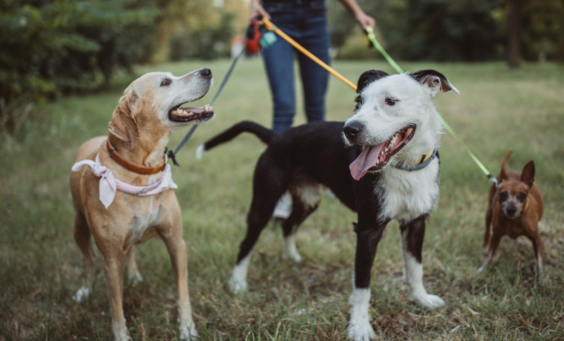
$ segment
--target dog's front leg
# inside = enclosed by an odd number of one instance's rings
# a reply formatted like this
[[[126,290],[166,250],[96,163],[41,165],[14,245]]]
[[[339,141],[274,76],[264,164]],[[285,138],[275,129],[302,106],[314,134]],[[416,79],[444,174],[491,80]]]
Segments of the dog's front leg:
[[[375,339],[375,334],[370,322],[369,312],[370,288],[370,281],[371,271],[375,256],[376,250],[384,229],[389,219],[383,222],[379,222],[376,217],[372,217],[372,223],[367,225],[359,215],[359,223],[354,227],[357,234],[357,243],[355,259],[355,270],[353,280],[353,291],[349,299],[351,305],[348,329],[348,335],[352,340],[359,341],[367,341]]]
[[[431,295],[427,293],[423,285],[422,248],[425,231],[425,220],[428,215],[423,215],[409,222],[400,224],[405,273],[405,281],[409,284],[411,291],[411,299],[421,306],[427,308],[432,309],[444,306],[445,302],[439,297],[435,295]]]
[[[527,235],[527,236],[531,241],[533,245],[535,253],[537,264],[538,276],[537,281],[539,284],[542,280],[544,274],[543,267],[543,259],[544,257],[543,252],[543,248],[542,244],[538,230],[537,226],[536,233],[532,233],[532,235]]]
[[[120,254],[105,257],[104,269],[109,300],[110,301],[112,329],[115,341],[126,341],[130,339],[126,326],[126,322],[124,317],[122,301],[123,285],[123,275],[125,254],[119,253]]]
[[[176,281],[179,298],[178,303],[179,340],[194,340],[197,336],[197,332],[191,316],[191,306],[189,297],[188,282],[187,255],[185,242],[182,237],[182,221],[179,213],[171,227],[164,226],[158,227],[161,231],[160,235],[164,242],[168,250],[172,266],[173,275]]]

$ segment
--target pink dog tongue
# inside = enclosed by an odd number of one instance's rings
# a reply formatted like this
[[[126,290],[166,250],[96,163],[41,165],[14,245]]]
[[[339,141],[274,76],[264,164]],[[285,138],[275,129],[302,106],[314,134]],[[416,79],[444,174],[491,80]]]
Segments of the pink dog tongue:
[[[356,160],[351,163],[350,166],[351,175],[355,180],[359,181],[371,167],[375,166],[377,160],[383,147],[386,142],[375,146],[363,146],[363,150]]]

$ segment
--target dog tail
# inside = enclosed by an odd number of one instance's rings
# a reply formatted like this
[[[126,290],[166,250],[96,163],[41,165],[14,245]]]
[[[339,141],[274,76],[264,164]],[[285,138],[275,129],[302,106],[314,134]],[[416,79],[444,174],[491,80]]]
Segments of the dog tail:
[[[512,154],[513,150],[509,150],[502,159],[501,162],[501,169],[500,176],[498,180],[502,180],[502,179],[506,178],[507,171],[506,168],[506,162]]]
[[[275,134],[273,131],[261,125],[251,121],[241,121],[230,128],[212,138],[201,145],[197,148],[196,155],[197,159],[201,159],[204,152],[209,150],[215,147],[220,144],[227,142],[231,140],[240,134],[244,132],[248,132],[254,134],[262,141],[268,145]]]

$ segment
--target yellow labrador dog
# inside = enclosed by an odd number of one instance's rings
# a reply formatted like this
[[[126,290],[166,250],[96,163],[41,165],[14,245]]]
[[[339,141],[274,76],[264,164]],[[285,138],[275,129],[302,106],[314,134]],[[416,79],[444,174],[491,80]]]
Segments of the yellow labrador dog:
[[[96,137],[86,142],[78,149],[70,179],[70,184],[75,212],[74,223],[74,237],[84,257],[86,265],[86,280],[73,298],[77,302],[84,300],[90,293],[95,273],[95,254],[91,244],[91,237],[104,257],[104,270],[110,303],[112,328],[115,340],[130,340],[126,326],[122,304],[123,273],[124,265],[127,264],[129,278],[135,281],[142,280],[135,261],[135,245],[154,237],[161,238],[165,243],[171,259],[173,273],[179,294],[178,309],[181,341],[195,338],[197,334],[191,315],[187,278],[187,256],[185,243],[182,237],[183,228],[180,207],[173,190],[176,186],[171,178],[170,167],[163,152],[172,132],[189,124],[199,124],[209,120],[215,115],[210,107],[184,107],[186,103],[202,98],[212,86],[213,80],[211,70],[204,68],[179,77],[161,72],[148,73],[131,83],[125,90],[109,124],[109,136]]]

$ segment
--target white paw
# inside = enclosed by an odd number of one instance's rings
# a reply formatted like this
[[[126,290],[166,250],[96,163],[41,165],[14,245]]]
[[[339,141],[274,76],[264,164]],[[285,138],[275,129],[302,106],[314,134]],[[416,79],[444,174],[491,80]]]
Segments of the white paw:
[[[248,285],[246,281],[247,280],[239,280],[234,277],[231,277],[229,281],[229,287],[231,291],[232,292],[236,294],[242,293],[248,290]]]
[[[284,252],[283,257],[283,259],[290,259],[297,263],[301,263],[303,260],[299,253],[298,252],[294,250],[293,252]]]
[[[194,340],[197,338],[198,334],[194,323],[192,323],[189,325],[180,326],[179,331],[179,340],[184,340],[189,341]]]
[[[90,296],[90,289],[86,287],[80,287],[82,288],[78,289],[74,296],[72,298],[74,302],[80,303]]]
[[[419,306],[430,309],[433,309],[445,306],[445,303],[443,299],[442,299],[438,296],[425,293],[425,294],[418,295],[414,295],[412,296],[412,300],[416,302]]]
[[[486,267],[484,264],[483,266],[479,267],[477,271],[477,273],[480,273],[484,271]]]
[[[348,328],[348,337],[355,341],[370,341],[374,340],[376,336],[374,331],[369,321],[368,316],[366,318],[358,319],[354,319],[354,322],[352,316]]]
[[[143,282],[143,278],[141,274],[138,272],[137,271],[134,275],[130,275],[129,278],[131,284],[135,286]]]
[[[196,159],[199,160],[202,158],[204,151],[205,153],[205,148],[204,144],[200,144],[202,145],[199,145],[196,151]]]

